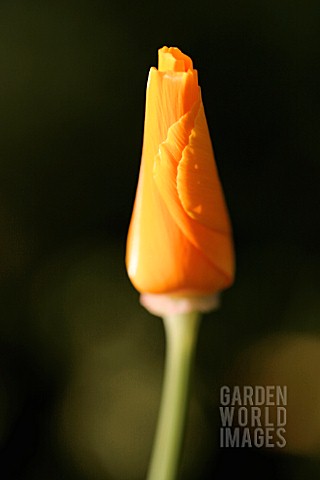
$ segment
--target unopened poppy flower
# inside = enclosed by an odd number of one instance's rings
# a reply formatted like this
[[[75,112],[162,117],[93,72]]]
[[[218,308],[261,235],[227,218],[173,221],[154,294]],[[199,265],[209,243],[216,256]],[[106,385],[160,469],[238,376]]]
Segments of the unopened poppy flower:
[[[142,293],[182,297],[211,295],[232,285],[234,274],[234,255],[230,221],[216,166],[202,101],[197,72],[193,67],[192,60],[177,48],[162,47],[159,51],[159,65],[150,69],[147,87],[143,149],[137,192],[128,235],[126,261],[128,274],[135,288]]]

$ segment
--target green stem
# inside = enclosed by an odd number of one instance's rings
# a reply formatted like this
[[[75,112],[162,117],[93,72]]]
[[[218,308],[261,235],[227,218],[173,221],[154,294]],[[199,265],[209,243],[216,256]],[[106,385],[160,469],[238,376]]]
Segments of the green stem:
[[[175,315],[163,317],[166,335],[167,345],[164,380],[161,403],[156,435],[147,480],[176,480],[180,461],[188,399],[190,374],[197,341],[197,336],[200,319],[200,314],[196,312]]]

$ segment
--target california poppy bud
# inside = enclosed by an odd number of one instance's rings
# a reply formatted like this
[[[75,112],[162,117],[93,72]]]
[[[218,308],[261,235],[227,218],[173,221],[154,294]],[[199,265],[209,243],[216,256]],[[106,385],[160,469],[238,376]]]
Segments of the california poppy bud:
[[[234,277],[234,257],[231,227],[222,189],[217,170],[198,83],[197,70],[193,69],[192,60],[177,48],[162,47],[159,51],[159,67],[150,69],[147,88],[143,148],[139,179],[134,207],[128,235],[126,261],[128,274],[135,288],[142,293],[184,297],[193,296],[200,297],[217,293],[231,285]]]

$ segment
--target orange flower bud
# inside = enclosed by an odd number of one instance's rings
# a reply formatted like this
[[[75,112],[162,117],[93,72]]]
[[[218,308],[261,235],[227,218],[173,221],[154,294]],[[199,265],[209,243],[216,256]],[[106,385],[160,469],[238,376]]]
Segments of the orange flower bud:
[[[135,288],[142,293],[178,295],[206,295],[218,292],[232,284],[234,275],[234,255],[230,222],[216,166],[198,83],[197,71],[193,69],[192,60],[177,48],[162,47],[159,51],[159,68],[151,67],[147,87],[143,150],[138,186],[127,242],[126,262],[128,274]]]

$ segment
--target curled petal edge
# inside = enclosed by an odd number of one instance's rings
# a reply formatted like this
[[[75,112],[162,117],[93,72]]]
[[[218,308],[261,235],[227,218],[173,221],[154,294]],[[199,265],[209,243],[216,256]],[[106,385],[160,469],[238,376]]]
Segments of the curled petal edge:
[[[214,226],[214,219],[208,222],[199,215],[195,215],[186,209],[185,202],[182,202],[181,182],[179,180],[179,169],[184,161],[186,151],[190,153],[190,140],[193,136],[195,127],[198,119],[203,123],[204,114],[201,99],[194,104],[192,109],[169,128],[167,138],[160,146],[154,165],[154,180],[159,192],[173,219],[188,240],[207,260],[221,278],[221,289],[229,286],[233,280],[233,270],[234,256],[231,238],[231,228],[228,215],[219,181],[215,180],[215,187],[217,187],[217,201],[219,205],[219,213],[223,218],[223,225]],[[217,171],[213,160],[214,175],[217,179]],[[227,266],[225,260],[227,257]],[[184,148],[180,149],[183,144]]]

